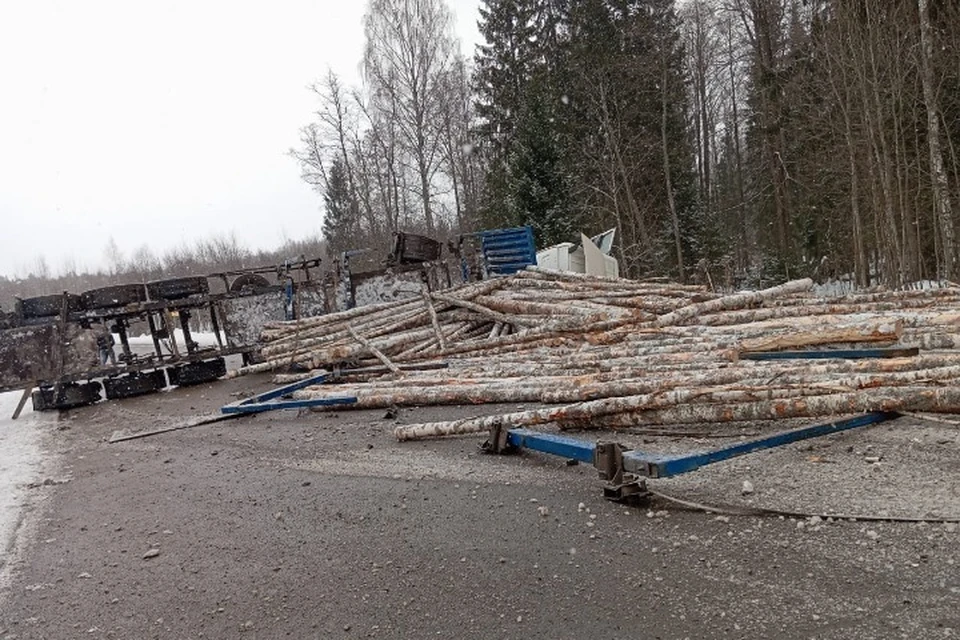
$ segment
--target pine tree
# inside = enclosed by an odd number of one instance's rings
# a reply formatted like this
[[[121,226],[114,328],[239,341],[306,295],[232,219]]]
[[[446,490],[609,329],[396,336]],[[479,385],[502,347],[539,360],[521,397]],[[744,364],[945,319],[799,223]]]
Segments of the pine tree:
[[[478,131],[487,147],[500,150],[508,146],[513,134],[515,119],[525,101],[528,84],[538,67],[537,57],[538,49],[535,18],[538,0],[481,0],[479,29],[486,43],[479,45],[475,60],[474,83],[476,89],[477,113],[481,120]]]

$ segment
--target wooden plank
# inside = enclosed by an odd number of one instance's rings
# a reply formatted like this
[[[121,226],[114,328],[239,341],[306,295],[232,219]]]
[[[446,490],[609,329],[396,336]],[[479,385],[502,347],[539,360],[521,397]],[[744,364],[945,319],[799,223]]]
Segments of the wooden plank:
[[[232,414],[219,414],[203,417],[186,423],[158,429],[128,434],[121,431],[114,432],[107,443],[114,443],[143,438],[161,434],[224,421],[251,414],[237,413]]]
[[[31,385],[24,388],[21,397],[13,414],[11,418],[13,420],[18,419],[25,405],[26,401],[30,396],[33,389],[35,385]]]

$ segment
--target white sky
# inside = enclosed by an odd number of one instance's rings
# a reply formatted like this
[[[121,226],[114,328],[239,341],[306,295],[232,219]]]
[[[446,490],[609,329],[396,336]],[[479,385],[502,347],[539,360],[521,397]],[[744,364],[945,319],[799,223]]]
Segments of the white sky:
[[[42,254],[55,274],[69,257],[81,268],[94,270],[102,266],[104,246],[111,234],[127,255],[147,242],[159,256],[169,247],[230,230],[250,248],[272,248],[287,238],[320,232],[321,200],[299,177],[299,166],[286,152],[298,144],[299,128],[311,121],[316,105],[306,87],[321,78],[329,67],[356,84],[363,43],[361,20],[367,3],[361,0],[82,0],[0,0],[0,275],[27,274]],[[477,40],[478,0],[446,0],[455,13],[459,35],[470,58]]]

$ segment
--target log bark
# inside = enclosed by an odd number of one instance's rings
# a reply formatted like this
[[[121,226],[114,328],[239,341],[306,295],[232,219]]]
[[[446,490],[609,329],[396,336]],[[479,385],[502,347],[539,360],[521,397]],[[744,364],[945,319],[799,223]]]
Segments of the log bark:
[[[518,319],[493,310],[479,304],[438,293],[432,293],[432,298],[450,305],[465,308],[493,321],[511,324],[518,324],[522,326],[536,326],[537,322]]]
[[[778,319],[823,316],[848,316],[867,313],[888,314],[895,314],[903,316],[904,321],[912,317],[925,317],[930,313],[937,313],[940,308],[932,305],[927,299],[906,299],[901,301],[888,301],[859,304],[808,304],[791,306],[769,307],[739,311],[720,312],[703,316],[697,322],[702,325],[709,326],[737,325]],[[953,307],[960,306],[960,297],[951,303]],[[905,312],[908,308],[911,312]]]
[[[793,333],[781,336],[754,338],[741,341],[741,353],[764,352],[841,343],[893,342],[899,339],[903,332],[903,323],[898,320],[889,321],[882,320],[864,325],[848,327],[840,327],[807,332]]]
[[[665,327],[683,323],[704,314],[722,310],[728,310],[741,309],[749,305],[762,303],[767,300],[798,292],[807,291],[813,287],[813,281],[807,278],[793,281],[760,291],[740,293],[686,306],[657,319],[654,326]]]
[[[440,327],[436,310],[426,289],[422,289],[422,296],[430,317],[431,323],[435,332],[438,344],[441,350],[445,349],[446,345],[444,337]]]
[[[498,426],[513,427],[555,423],[563,429],[616,428],[656,425],[736,422],[793,418],[815,418],[856,414],[875,411],[904,411],[938,413],[960,413],[960,387],[901,387],[888,389],[867,389],[859,392],[765,400],[754,400],[725,403],[699,403],[677,404],[668,407],[652,405],[627,411],[593,413],[583,410],[584,403],[559,408],[521,412],[446,422],[407,425],[395,428],[395,436],[401,441],[483,432]],[[735,398],[735,394],[727,394],[726,398]]]
[[[952,414],[960,412],[960,387],[928,387],[871,388],[856,392],[754,403],[684,405],[662,409],[605,416],[592,421],[581,420],[558,422],[560,428],[616,428],[657,425],[741,422],[793,418],[830,418],[876,411],[947,413]]]
[[[610,284],[624,288],[647,289],[667,288],[676,291],[703,293],[709,292],[706,287],[699,285],[687,285],[671,282],[647,282],[607,276],[593,275],[571,272],[563,272],[535,266],[528,266],[524,271],[517,274],[518,278],[539,278],[560,281],[587,283],[591,286]]]
[[[404,376],[403,372],[385,355],[371,343],[366,339],[359,335],[352,327],[348,327],[350,333],[355,340],[368,350],[393,373],[398,376]]]

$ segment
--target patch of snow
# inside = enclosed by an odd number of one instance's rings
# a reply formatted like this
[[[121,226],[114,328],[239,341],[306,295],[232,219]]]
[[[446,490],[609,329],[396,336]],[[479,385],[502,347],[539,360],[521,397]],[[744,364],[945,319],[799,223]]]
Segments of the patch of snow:
[[[42,427],[47,418],[33,412],[29,399],[19,418],[14,421],[11,417],[21,397],[21,391],[0,393],[0,598],[6,588],[18,544],[17,535],[21,524],[24,506],[30,497],[28,485],[40,481],[47,459],[42,444]]]
[[[197,332],[191,331],[191,338],[202,347],[213,346],[217,345],[216,335],[212,332]],[[148,334],[137,336],[128,336],[128,342],[132,345],[144,345],[153,346],[152,337]],[[178,345],[185,345],[182,329],[175,329],[175,338]],[[120,345],[120,339],[118,335],[114,335],[116,344]]]
[[[815,285],[811,292],[818,297],[828,297],[841,296],[853,292],[856,288],[855,284],[851,281],[847,280],[832,280],[819,284]]]
[[[827,281],[823,283],[815,285],[811,292],[818,297],[825,297],[840,296],[868,289],[859,288],[848,274],[837,279]],[[951,286],[948,281],[927,280],[918,281],[904,284],[899,290],[919,290],[926,291],[935,290]]]

